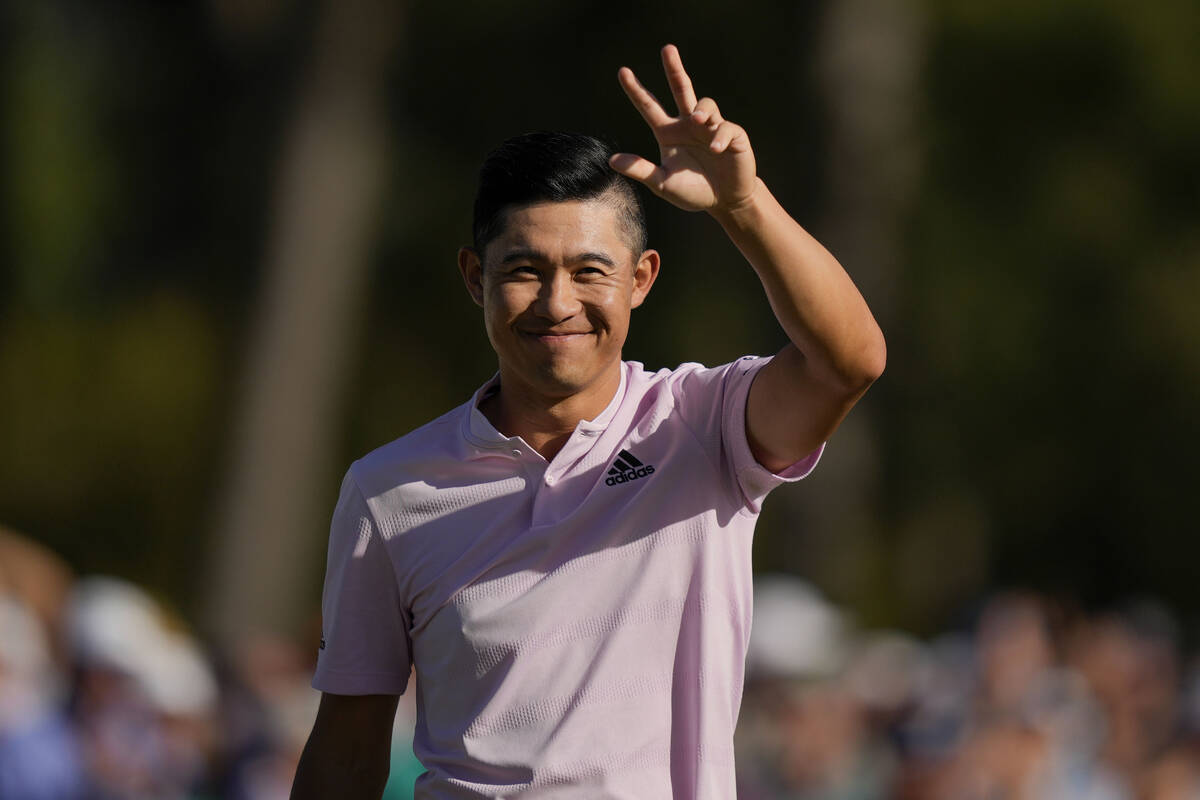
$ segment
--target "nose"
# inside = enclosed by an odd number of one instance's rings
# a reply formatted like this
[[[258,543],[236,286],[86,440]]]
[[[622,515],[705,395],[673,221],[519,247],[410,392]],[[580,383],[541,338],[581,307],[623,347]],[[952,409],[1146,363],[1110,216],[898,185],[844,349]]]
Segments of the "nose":
[[[575,287],[570,275],[566,270],[555,270],[542,281],[534,307],[534,313],[554,324],[572,317],[580,311],[581,305],[575,293]]]

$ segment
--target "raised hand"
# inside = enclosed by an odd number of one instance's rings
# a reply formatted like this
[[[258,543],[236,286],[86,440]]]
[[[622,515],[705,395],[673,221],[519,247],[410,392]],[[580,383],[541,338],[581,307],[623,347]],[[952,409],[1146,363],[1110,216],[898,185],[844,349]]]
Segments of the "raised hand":
[[[676,47],[668,44],[662,50],[663,67],[680,115],[672,118],[626,66],[619,70],[618,79],[628,97],[650,127],[659,146],[661,164],[657,165],[642,157],[627,153],[616,154],[609,160],[613,169],[644,184],[657,195],[683,209],[717,211],[735,209],[749,201],[757,186],[755,159],[745,129],[722,118],[715,101],[707,97],[698,100]]]

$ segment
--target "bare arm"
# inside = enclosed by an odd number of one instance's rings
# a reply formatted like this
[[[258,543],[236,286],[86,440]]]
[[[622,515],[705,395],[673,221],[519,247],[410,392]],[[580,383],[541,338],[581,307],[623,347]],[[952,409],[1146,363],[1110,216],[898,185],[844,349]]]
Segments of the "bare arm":
[[[685,210],[705,210],[717,219],[760,277],[772,309],[791,342],[754,379],[747,405],[747,435],[756,460],[775,472],[797,461],[825,441],[884,368],[886,349],[883,336],[860,293],[835,258],[785,212],[756,174],[755,158],[745,130],[723,118],[711,97],[698,100],[676,49],[670,45],[663,49],[663,66],[680,115],[672,118],[627,68],[619,71],[620,84],[654,133],[660,149],[660,165],[631,154],[617,154],[610,160],[614,169],[645,184],[652,192]]]
[[[383,793],[389,772],[391,737],[398,701],[398,695],[374,695],[352,696],[323,693],[314,726],[301,756],[290,796],[292,800],[322,800],[335,797],[350,800],[378,800]]]
[[[755,458],[767,468],[777,472],[800,459],[830,437],[853,406],[885,368],[885,340],[866,303],[843,268],[825,248],[786,213],[760,180],[751,201],[740,208],[713,213],[757,272],[774,313],[791,342],[755,378],[747,403],[747,434]]]

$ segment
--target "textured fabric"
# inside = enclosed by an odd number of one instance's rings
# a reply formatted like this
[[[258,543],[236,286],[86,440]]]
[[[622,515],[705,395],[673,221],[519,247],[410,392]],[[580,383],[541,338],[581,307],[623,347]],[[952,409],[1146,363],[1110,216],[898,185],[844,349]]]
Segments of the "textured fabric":
[[[751,616],[751,538],[761,501],[774,486],[809,474],[825,445],[779,475],[758,465],[745,438],[745,403],[753,376],[769,359],[748,357],[714,369],[691,363],[654,373],[626,361],[615,398],[595,420],[582,422],[550,464],[519,438],[500,435],[476,408],[486,385],[468,403],[353,463],[345,479],[331,530],[323,609],[325,630],[313,687],[338,694],[399,693],[415,664],[418,716],[414,750],[428,771],[417,781],[417,798],[734,798],[732,737],[739,709]]]

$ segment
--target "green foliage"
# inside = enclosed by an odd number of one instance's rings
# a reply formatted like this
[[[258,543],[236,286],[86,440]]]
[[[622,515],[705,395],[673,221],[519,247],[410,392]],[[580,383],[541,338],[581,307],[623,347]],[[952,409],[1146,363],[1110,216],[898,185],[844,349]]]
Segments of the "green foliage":
[[[86,48],[77,48],[53,18],[49,8],[30,4],[28,36],[7,52],[4,87],[6,144],[2,156],[6,175],[4,204],[8,212],[6,222],[13,296],[36,307],[52,308],[77,296],[91,284],[92,271],[101,266],[95,252],[105,243],[104,230],[111,216],[116,166],[106,151],[97,123],[103,110]]]
[[[1195,559],[1198,547],[1178,532],[1194,525],[1197,509],[1185,454],[1200,443],[1192,412],[1198,401],[1195,362],[1198,211],[1194,189],[1200,182],[1196,150],[1178,144],[1198,141],[1196,75],[1200,73],[1200,53],[1183,41],[1200,18],[1193,4],[1009,4],[995,8],[967,3],[937,3],[927,73],[927,174],[913,229],[909,298],[902,336],[893,336],[891,380],[905,400],[887,409],[895,439],[887,454],[895,473],[919,450],[918,465],[893,489],[896,507],[920,507],[941,497],[949,480],[964,481],[982,501],[994,548],[991,581],[1033,583],[1103,601],[1125,592],[1161,592],[1193,609],[1200,599],[1193,581],[1170,565]]]
[[[190,588],[199,535],[203,532],[205,503],[211,495],[214,418],[218,372],[213,320],[191,300],[158,294],[96,315],[13,313],[0,328],[0,392],[5,410],[0,416],[0,437],[7,457],[0,461],[0,511],[12,525],[48,542],[81,569],[127,575],[171,595]]]

